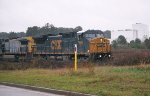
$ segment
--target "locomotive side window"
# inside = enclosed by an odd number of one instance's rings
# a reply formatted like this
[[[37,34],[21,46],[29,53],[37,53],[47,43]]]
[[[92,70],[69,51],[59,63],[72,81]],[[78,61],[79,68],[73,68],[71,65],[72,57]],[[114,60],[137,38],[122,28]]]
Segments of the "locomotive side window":
[[[95,34],[89,33],[91,34],[85,34],[85,36],[88,40],[92,39],[96,37],[103,37],[103,34]]]
[[[89,40],[96,37],[95,34],[85,34],[85,37]]]
[[[86,34],[85,36],[88,38],[94,38],[95,36],[95,34]]]
[[[103,34],[96,34],[96,37],[104,37]]]

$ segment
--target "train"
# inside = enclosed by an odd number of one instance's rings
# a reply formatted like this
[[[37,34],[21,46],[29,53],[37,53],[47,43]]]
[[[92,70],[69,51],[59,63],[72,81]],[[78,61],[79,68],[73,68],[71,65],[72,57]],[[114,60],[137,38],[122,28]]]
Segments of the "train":
[[[65,58],[63,57],[70,59],[74,59],[74,56],[75,44],[77,44],[77,55],[79,59],[81,58],[85,59],[96,60],[102,60],[105,58],[111,58],[112,53],[111,52],[111,45],[109,39],[105,38],[102,33],[101,31],[96,32],[92,32],[88,31],[90,32],[80,32],[82,33],[76,32],[65,32],[54,34],[49,34],[38,36],[36,36],[32,37],[32,36],[17,38],[9,40],[10,39],[4,40],[0,39],[0,55],[14,55],[15,59],[19,59],[21,57],[25,57],[29,59],[31,59],[37,56],[40,56],[46,58],[51,57],[55,57],[56,60],[58,57],[62,57],[63,60]]]

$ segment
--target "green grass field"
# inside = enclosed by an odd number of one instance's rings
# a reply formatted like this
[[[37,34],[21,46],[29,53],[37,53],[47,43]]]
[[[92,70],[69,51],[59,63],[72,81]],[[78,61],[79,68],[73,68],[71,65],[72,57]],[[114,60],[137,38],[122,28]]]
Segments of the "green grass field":
[[[74,72],[70,69],[69,68],[59,69],[35,69],[19,70],[7,71],[1,70],[0,73],[0,82],[7,82],[21,84],[25,84],[37,86],[52,88],[59,89],[67,90],[85,93],[94,94],[100,96],[150,96],[150,65],[139,65],[137,66],[128,66],[120,67],[108,66],[104,66],[94,67],[94,69],[86,68],[81,68],[77,71],[79,72]]]

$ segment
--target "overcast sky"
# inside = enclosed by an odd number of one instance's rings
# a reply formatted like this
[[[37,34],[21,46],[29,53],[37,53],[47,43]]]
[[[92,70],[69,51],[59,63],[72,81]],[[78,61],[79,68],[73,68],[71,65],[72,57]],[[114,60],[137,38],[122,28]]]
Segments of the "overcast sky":
[[[34,26],[42,26],[46,24],[44,23],[50,22],[48,23],[52,24],[57,27],[71,27],[82,26],[84,30],[90,29],[111,30],[116,30],[120,29],[131,28],[132,24],[137,23],[142,23],[146,24],[150,27],[150,0],[0,0],[0,32],[21,31],[26,31],[27,27]]]

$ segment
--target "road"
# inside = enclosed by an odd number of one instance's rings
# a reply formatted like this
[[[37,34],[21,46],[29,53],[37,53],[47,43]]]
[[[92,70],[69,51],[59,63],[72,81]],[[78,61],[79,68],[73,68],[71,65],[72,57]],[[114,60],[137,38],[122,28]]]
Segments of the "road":
[[[5,85],[0,85],[0,96],[62,96],[64,95],[59,95],[48,93],[36,91],[25,89],[18,88],[14,87],[4,86]]]

